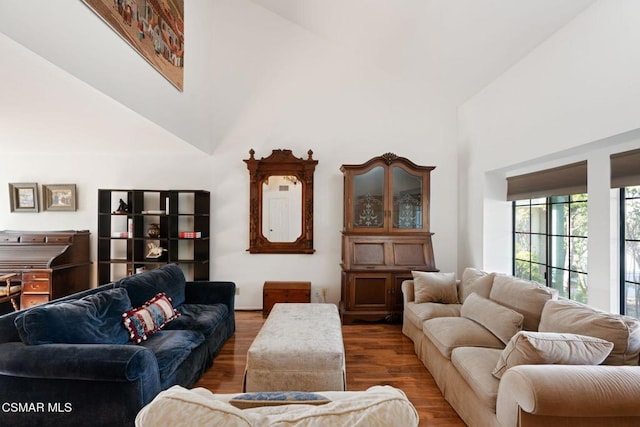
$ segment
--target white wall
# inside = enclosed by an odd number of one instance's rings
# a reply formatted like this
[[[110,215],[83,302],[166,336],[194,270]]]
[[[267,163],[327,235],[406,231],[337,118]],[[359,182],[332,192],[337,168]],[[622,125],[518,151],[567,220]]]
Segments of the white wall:
[[[328,301],[339,301],[340,230],[342,226],[342,178],[338,167],[344,163],[359,163],[388,151],[437,168],[433,172],[431,220],[437,266],[443,271],[459,271],[469,265],[502,271],[510,271],[509,203],[504,202],[504,176],[583,159],[589,160],[591,304],[613,310],[616,302],[611,264],[613,235],[603,225],[614,221],[607,209],[611,197],[606,186],[608,153],[640,146],[640,138],[627,132],[640,128],[640,50],[640,28],[636,25],[640,4],[631,0],[599,1],[460,108],[458,119],[449,100],[405,82],[246,0],[211,2],[196,0],[198,15],[186,8],[189,37],[184,94],[179,93],[80,2],[16,2],[0,0],[0,32],[20,40],[28,49],[0,34],[0,148],[4,161],[0,176],[3,182],[74,183],[78,185],[78,212],[9,213],[8,193],[0,191],[0,229],[90,229],[95,237],[97,188],[198,188],[212,191],[212,278],[236,281],[241,288],[237,307],[256,308],[261,304],[261,284],[266,280],[310,279],[315,288],[329,287]],[[248,240],[248,175],[244,162],[250,148],[265,157],[275,148],[290,148],[300,157],[310,148],[319,162],[316,174],[315,255],[250,255],[246,251]],[[192,143],[206,151],[217,138],[223,140],[210,157],[191,147]],[[161,128],[142,116],[166,126]]]
[[[0,191],[0,229],[90,229],[95,237],[97,188],[198,188],[212,191],[212,278],[236,281],[240,287],[239,308],[258,308],[261,303],[261,284],[266,280],[310,279],[316,289],[327,286],[329,301],[339,301],[340,230],[342,226],[342,178],[338,167],[344,163],[360,163],[390,150],[419,164],[433,165],[431,219],[437,265],[443,271],[459,271],[468,265],[509,272],[510,266],[509,204],[504,201],[504,176],[584,159],[589,160],[591,304],[616,310],[616,293],[611,264],[613,235],[603,225],[615,221],[608,209],[611,197],[606,185],[608,153],[640,146],[640,137],[630,131],[640,128],[640,50],[640,28],[636,25],[640,4],[631,0],[599,1],[460,108],[457,122],[454,106],[440,95],[416,88],[289,22],[245,0],[230,2],[199,2],[185,17],[190,32],[184,94],[179,93],[80,2],[14,2],[0,0],[0,29],[39,55],[0,35],[0,148],[5,161],[0,177],[6,182],[77,183],[78,212],[9,213],[8,193]],[[290,148],[300,157],[310,148],[319,162],[316,174],[315,255],[248,255],[248,174],[243,161],[251,147],[265,157],[275,148]],[[223,140],[210,157],[197,150],[175,134],[208,152],[212,140]],[[66,72],[46,61],[45,57],[62,66]],[[164,130],[142,116],[164,124]],[[134,112],[115,101],[130,105]]]
[[[434,243],[437,266],[444,271],[456,271],[456,225],[450,214],[456,211],[456,166],[454,109],[417,91],[369,64],[357,62],[321,39],[263,9],[245,9],[226,3],[217,10],[229,17],[241,13],[244,24],[251,32],[234,25],[232,20],[223,28],[218,28],[226,40],[240,40],[245,50],[229,50],[226,54],[230,61],[251,65],[261,70],[260,79],[250,75],[234,77],[243,78],[251,89],[239,115],[213,154],[213,276],[231,278],[240,286],[239,306],[260,308],[262,283],[266,280],[311,280],[314,293],[322,287],[328,288],[327,301],[339,302],[343,188],[340,164],[360,163],[389,151],[408,158],[419,164],[434,165],[432,192],[432,230],[436,233]],[[250,148],[256,149],[256,157],[267,157],[274,148],[289,148],[298,157],[305,156],[310,148],[319,162],[315,172],[314,205],[314,246],[317,252],[312,255],[248,254],[248,173],[242,159],[246,159]]]
[[[460,218],[459,260],[461,265],[473,265],[496,271],[510,272],[510,204],[505,202],[506,188],[504,177],[580,160],[588,160],[589,212],[589,303],[601,308],[618,311],[617,287],[614,258],[616,236],[612,234],[611,194],[608,188],[608,157],[610,153],[640,147],[640,139],[634,131],[640,128],[640,51],[636,48],[640,42],[640,27],[636,24],[640,13],[640,3],[632,0],[617,1],[601,0],[593,5],[460,108]]]
[[[249,2],[241,1],[214,2],[213,43],[215,62],[202,90],[208,93],[208,87],[230,105],[232,114],[211,107],[216,128],[203,133],[223,140],[211,157],[110,98],[104,84],[122,90],[119,75],[97,77],[96,89],[63,70],[0,33],[0,149],[5,161],[0,171],[0,182],[7,182],[76,183],[78,188],[78,212],[9,213],[8,193],[0,188],[0,229],[89,229],[92,233],[92,260],[96,260],[97,188],[203,189],[212,191],[212,240],[211,279],[236,281],[241,291],[236,300],[239,308],[261,308],[261,291],[264,280],[310,280],[315,290],[328,287],[327,301],[336,303],[340,298],[340,231],[342,227],[342,176],[338,168],[345,163],[361,163],[390,150],[419,164],[437,166],[432,175],[431,224],[437,266],[443,271],[455,271],[457,264],[457,226],[452,214],[457,211],[456,184],[455,109],[445,100],[419,90],[366,63],[360,62],[301,28]],[[248,253],[248,200],[249,176],[244,161],[253,147],[259,157],[268,156],[274,148],[288,148],[301,157],[311,148],[319,162],[315,176],[315,255],[261,255]],[[72,17],[84,20],[94,18],[67,5],[43,6],[58,27]],[[167,111],[189,115],[194,105],[178,101]],[[106,42],[105,52],[117,56],[115,44],[123,43],[117,36]],[[0,28],[17,30],[7,17],[0,18]],[[41,31],[52,25],[39,16],[32,25],[42,25]],[[156,72],[149,67],[142,78],[155,79]],[[230,81],[240,92],[228,93],[225,89]],[[143,102],[166,102],[163,94]],[[0,4],[0,15],[10,9],[7,2]],[[121,68],[135,66],[125,59]]]
[[[210,158],[195,148],[101,93],[4,36],[0,34],[0,91],[3,95],[0,104],[0,152],[3,166],[0,170],[0,229],[48,230],[87,229],[91,231],[91,256],[95,272],[97,224],[97,188],[208,188]],[[41,211],[37,213],[11,212],[7,182],[36,182],[42,203],[41,184],[77,184],[77,212],[61,212]]]
[[[184,69],[184,91],[180,92],[154,69],[91,10],[81,1],[66,1],[32,0],[26,1],[0,0],[0,31],[75,76],[156,123],[206,152],[211,152],[213,125],[211,118],[213,100],[212,87],[209,83],[211,66],[210,52],[213,38],[211,21],[214,5],[210,0],[187,0],[185,10],[185,61],[190,65]]]

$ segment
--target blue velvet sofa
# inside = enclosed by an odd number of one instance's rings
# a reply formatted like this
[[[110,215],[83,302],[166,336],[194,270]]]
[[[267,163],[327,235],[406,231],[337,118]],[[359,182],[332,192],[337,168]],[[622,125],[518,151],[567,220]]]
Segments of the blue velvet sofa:
[[[137,413],[161,391],[175,385],[191,387],[211,365],[223,345],[235,332],[234,304],[235,284],[231,282],[186,282],[180,267],[169,264],[156,269],[28,309],[0,316],[0,424],[9,426],[132,426]],[[141,306],[160,292],[164,292],[180,315],[160,330],[138,344],[131,342],[129,333],[123,325],[123,312]]]

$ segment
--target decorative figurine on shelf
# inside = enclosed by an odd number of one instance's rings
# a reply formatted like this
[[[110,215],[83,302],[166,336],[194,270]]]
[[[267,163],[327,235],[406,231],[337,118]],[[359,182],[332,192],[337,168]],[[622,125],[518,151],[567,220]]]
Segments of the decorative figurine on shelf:
[[[160,235],[160,228],[158,223],[151,223],[147,229],[147,233],[149,237],[154,238],[158,238]]]
[[[119,205],[117,210],[112,213],[119,214],[124,214],[128,213],[128,208],[129,210],[127,203],[125,203],[123,199],[119,199]]]
[[[147,258],[151,258],[156,259],[161,257],[163,253],[167,249],[164,249],[157,244],[152,242],[147,244],[147,247],[148,251],[146,257]]]

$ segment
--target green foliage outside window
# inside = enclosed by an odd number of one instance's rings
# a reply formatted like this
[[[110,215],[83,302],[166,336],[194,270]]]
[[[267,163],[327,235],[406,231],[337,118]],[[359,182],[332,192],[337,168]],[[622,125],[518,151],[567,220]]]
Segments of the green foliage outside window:
[[[623,236],[621,236],[621,243],[624,254],[621,258],[624,274],[621,278],[621,292],[624,297],[621,309],[623,313],[629,316],[640,318],[640,300],[639,296],[640,290],[640,186],[634,186],[621,189],[621,221],[624,221]]]
[[[562,296],[582,302],[587,302],[588,283],[587,278],[587,251],[588,221],[586,193],[567,196],[557,196],[544,199],[527,200],[515,202],[513,210],[514,230],[514,275],[525,279],[532,280],[557,289]]]

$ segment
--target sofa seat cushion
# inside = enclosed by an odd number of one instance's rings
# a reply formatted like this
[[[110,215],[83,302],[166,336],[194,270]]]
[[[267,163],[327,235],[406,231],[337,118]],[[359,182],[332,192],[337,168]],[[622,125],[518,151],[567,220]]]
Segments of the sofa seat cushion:
[[[535,331],[538,330],[538,326],[543,308],[546,302],[553,299],[557,299],[558,295],[557,290],[542,285],[536,282],[525,280],[508,275],[496,274],[494,278],[490,294],[490,299],[502,305],[521,313],[524,317],[523,330]]]
[[[577,302],[563,299],[548,302],[543,310],[539,328],[539,332],[553,332],[586,335],[602,339],[613,343],[613,350],[603,363],[609,365],[638,365],[640,349],[640,322],[633,318],[605,312]]]
[[[405,307],[406,318],[414,325],[418,328],[422,329],[423,322],[429,319],[440,317],[460,317],[460,312],[461,304],[424,303],[420,304],[416,304],[415,302],[408,302]]]
[[[205,337],[210,335],[215,328],[229,315],[229,311],[227,305],[223,304],[182,304],[176,309],[181,315],[170,323],[166,325],[165,330],[190,330],[202,333]]]
[[[499,339],[484,327],[470,319],[459,317],[444,317],[427,320],[423,323],[423,331],[425,335],[436,347],[445,358],[450,359],[452,350],[458,347],[484,347],[502,350],[505,346]],[[495,363],[491,368],[495,368]]]
[[[184,274],[178,265],[174,264],[167,264],[147,272],[126,277],[114,283],[114,287],[121,287],[126,289],[133,307],[139,307],[159,293],[162,292],[171,297],[172,301],[173,307],[177,307],[185,301],[185,291],[186,283]]]
[[[122,314],[131,308],[131,303],[126,291],[122,289],[109,289],[86,296],[80,299],[49,303],[34,307],[25,311],[16,317],[14,322],[21,340],[28,345],[59,343],[64,344],[125,344],[128,340],[128,334],[122,323]]]
[[[502,351],[498,349],[475,347],[460,347],[453,350],[451,360],[453,365],[481,402],[495,413],[499,384],[499,380],[492,375],[492,372],[501,355]]]
[[[199,346],[205,339],[202,333],[194,331],[178,330],[162,330],[153,335],[139,345],[152,350],[157,360],[160,373],[160,378],[163,388],[167,385],[164,380],[171,377],[181,364],[189,356],[193,349]]]

